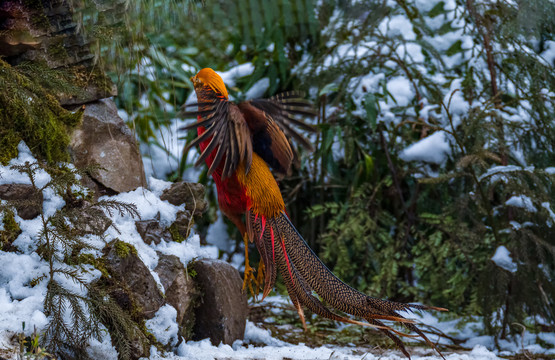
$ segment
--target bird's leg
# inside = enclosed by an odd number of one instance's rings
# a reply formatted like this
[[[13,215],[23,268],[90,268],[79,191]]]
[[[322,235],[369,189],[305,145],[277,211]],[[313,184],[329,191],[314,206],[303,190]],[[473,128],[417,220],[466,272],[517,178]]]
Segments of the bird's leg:
[[[250,265],[249,262],[248,249],[249,241],[247,232],[244,232],[243,238],[244,242],[245,250],[245,261],[244,278],[242,290],[245,291],[245,290],[248,284],[248,286],[250,291],[253,296],[255,296],[252,284],[253,280],[256,284],[257,281],[253,274],[254,270]]]
[[[255,280],[256,287],[257,291],[256,290],[258,296],[259,289],[263,286],[265,279],[264,275],[265,269],[264,261],[263,263],[262,258],[259,262],[256,279]]]
[[[254,290],[252,286],[253,280],[256,284],[256,279],[253,274],[255,270],[250,266],[248,253],[249,237],[246,227],[242,219],[242,215],[241,214],[225,211],[222,208],[222,211],[237,227],[240,232],[243,236],[244,245],[245,249],[245,261],[244,278],[243,282],[242,291],[244,291],[248,287],[252,295],[255,296]]]

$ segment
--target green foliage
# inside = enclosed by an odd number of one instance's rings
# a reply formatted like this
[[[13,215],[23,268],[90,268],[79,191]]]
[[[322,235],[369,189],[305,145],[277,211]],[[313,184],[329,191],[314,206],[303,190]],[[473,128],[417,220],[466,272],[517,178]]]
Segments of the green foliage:
[[[487,332],[502,336],[520,331],[511,324],[523,322],[533,314],[549,322],[555,321],[553,277],[555,273],[555,248],[552,216],[555,196],[552,171],[544,171],[554,163],[554,100],[555,82],[553,64],[547,64],[536,54],[542,50],[529,38],[522,37],[522,31],[547,39],[554,39],[553,20],[540,15],[538,9],[553,10],[553,5],[543,0],[521,9],[504,2],[497,8],[490,4],[470,2],[458,5],[472,15],[464,18],[456,9],[446,9],[441,1],[426,14],[412,4],[400,2],[395,9],[378,4],[361,22],[370,26],[364,27],[352,16],[358,5],[329,7],[329,11],[340,11],[342,16],[330,18],[339,24],[325,41],[335,45],[321,53],[313,53],[305,79],[323,84],[320,99],[325,104],[331,102],[338,108],[322,124],[314,168],[321,171],[302,174],[309,178],[297,194],[311,194],[309,202],[313,204],[308,213],[313,220],[303,233],[315,234],[310,240],[333,270],[347,281],[372,294],[408,301],[419,301],[444,306],[458,314],[483,314]],[[403,148],[439,130],[450,138],[450,157],[440,166],[418,162],[405,162],[401,158]],[[433,43],[435,34],[425,19],[441,17],[464,21],[464,31],[475,41],[471,52],[458,38],[440,51]],[[391,16],[402,16],[409,21],[415,34],[415,40],[402,36],[385,36],[379,26]],[[388,90],[387,82],[400,77],[407,79],[415,96],[406,106],[398,102]],[[498,266],[490,260],[501,244],[508,249],[517,268],[514,273]],[[366,74],[384,74],[377,85],[361,91],[368,92],[360,100],[349,93]],[[347,44],[366,54],[360,58],[352,57],[326,68],[330,53],[339,52]],[[390,50],[417,43],[424,56],[423,65],[408,53]],[[446,20],[437,33],[444,34],[457,31],[452,22]],[[444,62],[449,57],[460,56],[465,52],[474,62]],[[511,51],[491,54],[498,67],[487,59],[493,46]],[[523,11],[539,16],[533,24],[523,21]],[[467,104],[468,111],[451,110],[454,102]],[[360,181],[358,170],[373,169]],[[371,158],[373,167],[367,167],[364,153]],[[433,79],[439,74],[445,78],[444,82]],[[355,28],[367,30],[356,35]],[[454,85],[454,79],[461,79],[460,85]]]
[[[17,155],[17,146],[21,140],[25,141],[33,153],[51,163],[59,161],[67,161],[69,157],[67,150],[69,142],[69,130],[81,121],[82,111],[73,112],[66,110],[60,106],[53,94],[62,89],[67,89],[73,87],[64,78],[60,70],[51,70],[40,64],[24,64],[13,67],[0,59],[0,110],[0,163],[4,164]],[[42,85],[47,82],[51,85],[46,90]]]

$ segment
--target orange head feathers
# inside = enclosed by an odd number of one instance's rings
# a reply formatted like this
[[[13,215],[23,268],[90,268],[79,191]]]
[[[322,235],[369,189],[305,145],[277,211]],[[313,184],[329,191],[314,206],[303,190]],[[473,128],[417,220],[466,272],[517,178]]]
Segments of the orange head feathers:
[[[211,88],[214,91],[222,95],[227,99],[228,97],[228,93],[225,85],[222,79],[213,69],[209,68],[204,68],[198,72],[195,76],[190,79],[193,82],[195,89],[206,86]]]

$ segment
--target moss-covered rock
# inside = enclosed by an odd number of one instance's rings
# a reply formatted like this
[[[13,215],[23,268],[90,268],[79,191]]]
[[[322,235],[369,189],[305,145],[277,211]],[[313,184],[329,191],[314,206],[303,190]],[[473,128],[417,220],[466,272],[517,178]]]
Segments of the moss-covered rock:
[[[122,241],[118,240],[117,239],[113,246],[114,249],[116,253],[119,257],[123,259],[128,257],[130,255],[137,255],[137,250],[131,245]]]
[[[110,275],[113,281],[117,282],[120,289],[124,289],[125,296],[122,299],[126,298],[133,299],[132,306],[121,306],[129,309],[134,320],[152,318],[161,306],[165,303],[164,298],[157,284],[149,270],[139,257],[134,247],[120,240],[114,240],[107,245],[103,250],[104,255],[103,260]]]
[[[17,67],[13,67],[4,61],[0,60],[0,112],[0,163],[7,164],[10,159],[17,155],[17,145],[21,140],[25,141],[34,154],[50,163],[69,160],[67,149],[69,142],[69,129],[80,123],[82,116],[82,111],[71,112],[61,107],[54,95],[43,88],[37,78],[31,78]]]

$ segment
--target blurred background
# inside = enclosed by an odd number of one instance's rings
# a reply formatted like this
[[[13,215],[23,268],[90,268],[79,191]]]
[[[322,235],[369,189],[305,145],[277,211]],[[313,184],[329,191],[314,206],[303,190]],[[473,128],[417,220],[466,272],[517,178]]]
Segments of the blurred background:
[[[215,188],[203,169],[192,168],[198,152],[183,153],[183,146],[196,135],[177,131],[186,121],[177,116],[181,106],[194,98],[190,77],[206,66],[220,72],[234,101],[269,96],[292,89],[304,91],[318,110],[318,118],[310,119],[320,131],[310,138],[316,149],[313,153],[302,152],[293,175],[279,181],[291,218],[312,248],[339,277],[365,293],[398,301],[421,302],[450,309],[450,317],[482,318],[485,332],[501,340],[514,333],[555,331],[555,188],[555,4],[551,1],[405,0],[276,0],[198,1],[188,0],[86,1],[74,1],[81,24],[95,39],[97,64],[106,70],[118,87],[117,103],[121,113],[140,141],[147,176],[170,180],[199,181],[207,185],[212,208],[196,228],[206,241],[217,242],[223,259],[241,261],[242,243],[240,234],[217,211]]]

